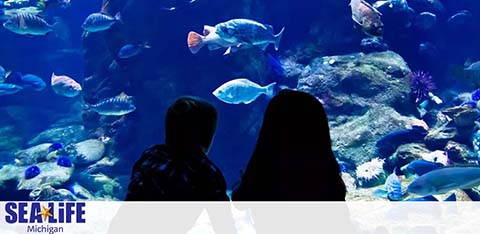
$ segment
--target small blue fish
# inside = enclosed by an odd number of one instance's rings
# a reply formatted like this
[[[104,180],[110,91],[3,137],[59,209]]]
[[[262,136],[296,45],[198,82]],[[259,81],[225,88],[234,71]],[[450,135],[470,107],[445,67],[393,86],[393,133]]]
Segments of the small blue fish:
[[[276,84],[275,82],[267,86],[263,87],[247,79],[236,79],[225,83],[215,90],[212,94],[222,101],[229,104],[241,104],[239,103],[249,104],[256,100],[260,95],[264,94],[271,98],[274,94],[274,88]]]
[[[474,101],[479,101],[480,99],[480,89],[478,89],[474,91],[471,95],[471,99]]]
[[[124,46],[119,50],[118,55],[119,58],[124,59],[130,58],[135,56],[139,54],[145,49],[151,48],[148,44],[144,43],[146,44],[128,44]]]
[[[410,173],[419,175],[420,176],[437,169],[444,167],[444,165],[440,163],[437,163],[424,160],[414,160],[408,164],[406,168]]]
[[[63,145],[60,143],[54,143],[50,145],[48,149],[48,153],[49,153],[59,150],[63,148]]]
[[[17,72],[8,77],[7,82],[13,84],[18,85],[24,88],[25,89],[31,89],[35,91],[41,91],[45,89],[46,87],[46,83],[39,77],[35,75],[31,74],[25,74],[25,75],[19,72]]]
[[[23,89],[22,87],[17,85],[5,83],[0,83],[0,96],[9,95],[11,95],[17,93]]]
[[[379,189],[374,192],[374,195],[380,197],[385,197],[392,201],[400,201],[404,195],[405,194],[402,190],[401,183],[399,178],[394,171],[391,175],[388,176],[384,185],[384,189]]]
[[[118,22],[121,22],[121,14],[119,13],[116,14],[114,18],[108,15],[100,13],[94,13],[90,15],[86,18],[86,19],[82,26],[83,29],[89,32],[96,32],[108,30],[114,24]]]

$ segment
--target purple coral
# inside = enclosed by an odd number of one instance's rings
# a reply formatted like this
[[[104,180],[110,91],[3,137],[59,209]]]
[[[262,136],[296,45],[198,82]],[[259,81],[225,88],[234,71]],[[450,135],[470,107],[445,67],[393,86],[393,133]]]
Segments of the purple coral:
[[[410,74],[410,87],[412,91],[412,95],[413,95],[415,99],[415,103],[420,103],[428,99],[429,97],[429,93],[436,88],[433,78],[428,72],[421,71],[417,71]]]

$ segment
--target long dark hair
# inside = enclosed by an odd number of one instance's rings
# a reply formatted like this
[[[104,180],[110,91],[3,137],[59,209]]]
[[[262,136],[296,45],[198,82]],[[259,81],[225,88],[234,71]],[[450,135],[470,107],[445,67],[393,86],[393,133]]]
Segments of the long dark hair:
[[[266,111],[255,150],[248,165],[239,187],[234,194],[233,200],[284,201],[344,201],[346,192],[345,186],[342,180],[339,167],[331,148],[331,141],[326,113],[321,103],[313,96],[303,92],[284,90],[271,100]]]

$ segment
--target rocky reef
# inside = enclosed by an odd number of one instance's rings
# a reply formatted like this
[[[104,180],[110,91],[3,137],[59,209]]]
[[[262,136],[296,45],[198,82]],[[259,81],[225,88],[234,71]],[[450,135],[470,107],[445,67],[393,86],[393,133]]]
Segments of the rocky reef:
[[[394,108],[397,112],[408,113],[412,108],[409,99],[410,89],[408,83],[409,68],[401,56],[391,51],[386,52],[363,54],[364,53],[336,56],[328,56],[316,59],[310,64],[301,69],[303,71],[298,79],[298,89],[312,94],[321,99],[328,110],[331,110],[331,115],[363,115],[369,110],[380,104]]]

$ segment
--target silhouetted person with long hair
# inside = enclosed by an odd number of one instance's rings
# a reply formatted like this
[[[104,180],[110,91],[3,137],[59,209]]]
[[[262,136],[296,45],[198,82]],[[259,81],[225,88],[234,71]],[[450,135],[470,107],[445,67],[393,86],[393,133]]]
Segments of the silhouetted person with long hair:
[[[168,109],[165,123],[166,135],[166,144],[154,146],[145,151],[139,160],[134,165],[126,199],[128,201],[229,201],[226,192],[226,182],[220,170],[206,156],[212,141],[217,125],[217,111],[213,106],[205,101],[192,97],[184,97],[179,99]]]
[[[323,106],[316,98],[309,94],[297,91],[283,90],[271,100],[266,111],[255,150],[249,162],[239,187],[234,191],[232,199],[236,201],[345,201],[346,189],[341,177],[340,170],[331,148],[331,141],[327,117]]]

